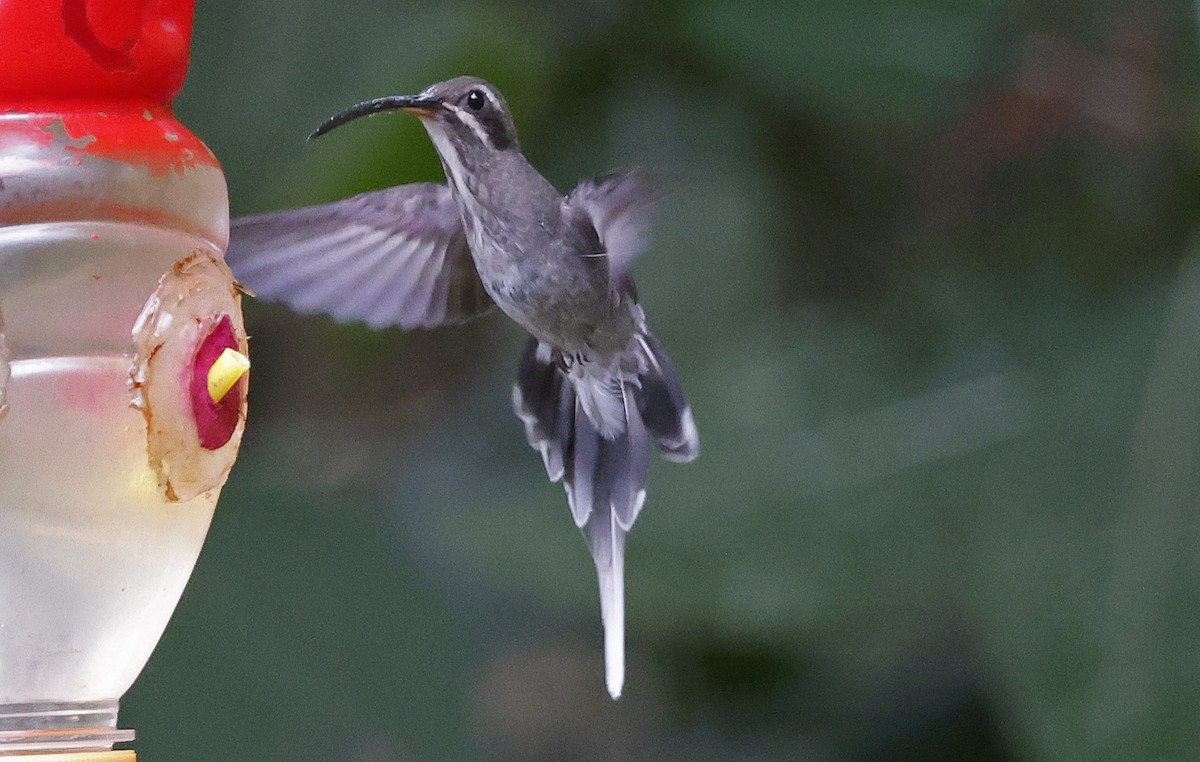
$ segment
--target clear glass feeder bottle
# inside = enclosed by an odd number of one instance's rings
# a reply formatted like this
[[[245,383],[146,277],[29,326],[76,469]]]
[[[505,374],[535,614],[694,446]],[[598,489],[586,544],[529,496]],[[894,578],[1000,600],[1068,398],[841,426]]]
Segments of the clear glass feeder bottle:
[[[118,702],[139,674],[166,626],[198,557],[220,490],[236,456],[244,424],[246,377],[219,395],[206,386],[228,349],[243,360],[247,350],[238,291],[221,257],[228,238],[228,196],[221,169],[208,149],[173,117],[169,107],[186,74],[193,0],[24,0],[0,3],[0,754],[74,754],[49,759],[132,759],[132,752],[111,752],[114,743],[132,740],[133,732],[116,728]]]

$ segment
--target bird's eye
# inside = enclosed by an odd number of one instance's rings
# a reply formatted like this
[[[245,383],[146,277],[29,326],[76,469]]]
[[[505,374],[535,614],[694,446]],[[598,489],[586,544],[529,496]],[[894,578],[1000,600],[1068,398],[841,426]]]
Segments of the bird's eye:
[[[469,92],[466,99],[467,106],[474,111],[480,111],[486,103],[486,98],[482,91],[476,89]]]

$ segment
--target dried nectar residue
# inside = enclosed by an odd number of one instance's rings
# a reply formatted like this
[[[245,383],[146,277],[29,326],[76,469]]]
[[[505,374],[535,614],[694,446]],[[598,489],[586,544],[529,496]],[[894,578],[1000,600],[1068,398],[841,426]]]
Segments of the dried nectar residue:
[[[51,136],[52,144],[66,148],[79,150],[86,149],[88,145],[96,141],[95,137],[91,135],[83,135],[77,139],[70,135],[62,118],[56,118],[42,129]]]

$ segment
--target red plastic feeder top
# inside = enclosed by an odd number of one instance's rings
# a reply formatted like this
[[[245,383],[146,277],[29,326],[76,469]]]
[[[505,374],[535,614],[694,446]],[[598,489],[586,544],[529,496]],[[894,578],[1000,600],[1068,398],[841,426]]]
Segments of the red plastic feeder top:
[[[216,166],[216,160],[202,143],[174,119],[169,106],[186,80],[195,0],[0,0],[0,109],[5,133],[22,132],[27,139],[49,141],[53,136],[46,128],[56,119],[61,119],[69,137],[78,141],[79,152],[151,167],[152,171],[182,170],[198,164]],[[19,117],[20,127],[12,123],[12,117]]]

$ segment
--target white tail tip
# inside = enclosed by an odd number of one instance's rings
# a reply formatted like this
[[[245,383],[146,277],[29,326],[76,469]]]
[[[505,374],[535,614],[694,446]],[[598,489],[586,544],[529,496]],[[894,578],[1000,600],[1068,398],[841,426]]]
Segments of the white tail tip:
[[[623,616],[618,616],[619,621],[614,623],[605,620],[605,679],[607,689],[611,697],[615,700],[620,698],[623,688],[625,676],[624,629]]]
[[[621,696],[625,678],[625,604],[624,597],[623,550],[618,544],[613,565],[598,567],[605,652],[605,681],[608,692],[614,700]]]

